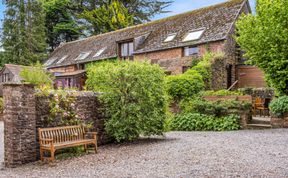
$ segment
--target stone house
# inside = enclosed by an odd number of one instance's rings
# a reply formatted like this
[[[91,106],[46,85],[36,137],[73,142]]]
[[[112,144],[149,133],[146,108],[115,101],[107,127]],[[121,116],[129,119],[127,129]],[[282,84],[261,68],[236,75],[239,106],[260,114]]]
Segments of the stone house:
[[[21,79],[20,73],[23,69],[24,68],[31,68],[28,66],[17,65],[11,64],[5,64],[3,68],[0,71],[0,96],[2,96],[3,95],[2,90],[2,84],[5,83],[16,83],[20,84],[22,81],[22,77]]]
[[[237,82],[238,87],[264,87],[263,73],[257,68],[252,66],[247,66],[243,64],[244,59],[240,50],[234,39],[235,31],[235,24],[239,16],[243,13],[251,13],[251,11],[248,0],[231,0],[223,3],[199,9],[170,17],[150,22],[103,34],[98,35],[83,39],[66,43],[58,47],[50,56],[45,64],[48,70],[56,74],[56,81],[57,85],[64,86],[82,87],[85,80],[85,65],[92,62],[118,58],[124,60],[142,61],[147,60],[154,64],[158,64],[166,70],[168,74],[180,74],[186,71],[195,57],[201,56],[208,51],[215,52],[222,52],[225,56],[221,62],[213,67],[214,84],[212,89],[225,89]]]

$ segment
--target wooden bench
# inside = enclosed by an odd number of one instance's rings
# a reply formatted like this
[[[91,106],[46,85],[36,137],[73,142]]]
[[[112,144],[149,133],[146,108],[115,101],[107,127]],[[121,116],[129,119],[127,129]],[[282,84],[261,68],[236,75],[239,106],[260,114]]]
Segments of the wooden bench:
[[[85,151],[87,151],[87,145],[94,145],[95,154],[96,152],[97,154],[97,132],[85,132],[85,128],[80,125],[75,126],[56,127],[52,128],[40,128],[38,129],[39,133],[40,153],[40,157],[43,162],[44,160],[44,152],[50,151],[49,152],[51,153],[51,157],[46,159],[53,161],[55,160],[55,151],[61,149],[71,147],[80,146],[84,146]],[[89,135],[93,137],[90,139],[88,138]]]

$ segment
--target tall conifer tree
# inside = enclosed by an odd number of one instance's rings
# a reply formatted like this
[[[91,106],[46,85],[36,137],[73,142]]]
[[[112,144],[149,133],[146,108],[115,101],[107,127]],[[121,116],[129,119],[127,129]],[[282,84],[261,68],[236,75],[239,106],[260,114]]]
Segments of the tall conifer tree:
[[[36,0],[10,0],[5,2],[6,8],[3,26],[2,43],[4,49],[3,56],[2,60],[6,63],[12,63],[17,64],[28,65],[37,61],[41,61],[45,58],[46,52],[46,44],[44,20],[44,16],[41,4]]]

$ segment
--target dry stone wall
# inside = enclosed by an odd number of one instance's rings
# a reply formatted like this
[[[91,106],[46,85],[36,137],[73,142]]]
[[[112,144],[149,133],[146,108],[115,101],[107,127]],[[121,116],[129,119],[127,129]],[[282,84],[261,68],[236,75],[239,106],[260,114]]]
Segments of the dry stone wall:
[[[39,146],[37,129],[40,128],[53,127],[57,126],[57,122],[46,122],[50,114],[50,98],[54,95],[46,96],[41,96],[37,95],[33,85],[17,84],[6,84],[3,86],[4,98],[4,112],[3,119],[4,117],[5,162],[5,166],[8,167],[16,167],[15,166],[35,161],[39,159]],[[111,138],[107,136],[104,131],[104,124],[105,116],[102,111],[103,108],[98,99],[99,94],[91,92],[77,92],[75,102],[77,115],[81,115],[84,122],[93,121],[94,125],[91,129],[91,131],[98,131],[98,144],[104,144],[110,142]]]

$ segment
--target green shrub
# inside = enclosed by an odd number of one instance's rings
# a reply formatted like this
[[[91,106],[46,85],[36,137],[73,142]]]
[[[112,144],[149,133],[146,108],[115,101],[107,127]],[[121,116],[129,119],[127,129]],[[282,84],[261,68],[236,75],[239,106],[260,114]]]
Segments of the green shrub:
[[[186,100],[181,101],[180,105],[182,112],[191,113],[198,113],[212,115],[218,117],[226,116],[228,112],[241,110],[245,110],[251,108],[251,103],[238,101],[233,100],[225,101],[207,101],[201,98],[196,98],[192,99]]]
[[[220,90],[216,91],[210,90],[202,92],[201,91],[201,95],[204,96],[242,96],[243,94],[244,93],[240,91],[236,91]]]
[[[116,61],[115,63],[107,62],[99,64],[93,64],[87,67],[87,76],[86,89],[104,93],[100,95],[100,99],[105,105],[105,111],[109,119],[106,120],[105,127],[106,132],[115,138],[117,142],[126,141],[130,141],[136,139],[141,135],[149,136],[150,135],[161,135],[164,130],[164,123],[166,118],[167,106],[167,101],[164,78],[165,76],[164,71],[157,65],[153,65],[145,63],[122,61]]]
[[[35,86],[39,87],[43,85],[52,86],[54,77],[49,73],[45,70],[44,71],[44,67],[38,62],[36,64],[31,67],[24,67],[20,73],[20,76],[24,79],[22,80],[26,83],[37,85]]]
[[[210,115],[201,114],[197,113],[184,113],[177,116],[172,120],[171,124],[171,128],[176,131],[221,131],[236,130],[240,128],[239,121],[239,116],[234,115],[230,115],[225,117],[217,118]]]
[[[270,103],[269,107],[272,113],[279,117],[281,117],[286,113],[288,113],[288,96],[284,96],[280,97],[276,99],[275,99]]]
[[[3,98],[0,97],[0,114],[3,113],[4,107]]]
[[[199,73],[196,72],[192,74],[184,74],[180,75],[168,76],[166,79],[167,90],[169,95],[175,100],[173,101],[179,101],[183,99],[192,97],[204,89],[204,83],[202,77]]]

